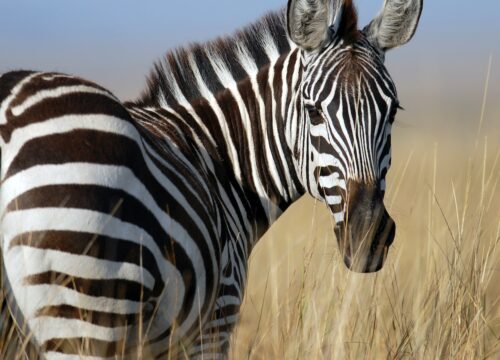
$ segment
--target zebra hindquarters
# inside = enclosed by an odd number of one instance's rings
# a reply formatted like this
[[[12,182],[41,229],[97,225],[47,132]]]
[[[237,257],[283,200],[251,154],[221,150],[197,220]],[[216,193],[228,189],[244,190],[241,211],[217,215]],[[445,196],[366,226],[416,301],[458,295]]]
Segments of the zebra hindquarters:
[[[34,188],[13,199],[7,207],[3,217],[2,228],[4,239],[3,250],[7,282],[17,311],[18,323],[27,325],[24,335],[34,338],[44,352],[106,357],[125,353],[141,339],[143,327],[151,319],[155,306],[155,299],[159,298],[162,292],[156,260],[148,246],[149,236],[143,229],[123,219],[132,211],[131,201],[109,193],[94,185],[48,185]]]
[[[7,293],[17,322],[26,339],[32,339],[48,358],[96,357],[101,358],[131,354],[141,343],[165,333],[172,322],[175,305],[159,311],[157,304],[171,301],[172,295],[164,297],[164,278],[172,273],[170,285],[175,288],[178,276],[165,262],[161,245],[151,229],[157,228],[157,220],[145,204],[150,197],[144,179],[145,160],[141,153],[141,139],[127,112],[117,100],[102,88],[80,79],[56,74],[18,73],[18,84],[5,99],[0,98],[0,134],[2,138],[2,160],[0,196],[0,229]],[[154,313],[159,312],[164,320],[149,326]],[[7,82],[10,74],[0,79]]]

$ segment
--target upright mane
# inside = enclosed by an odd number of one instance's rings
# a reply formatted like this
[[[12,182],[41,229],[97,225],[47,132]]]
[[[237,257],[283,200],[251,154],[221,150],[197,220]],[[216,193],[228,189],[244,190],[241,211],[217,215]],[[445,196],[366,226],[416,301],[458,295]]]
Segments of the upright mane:
[[[164,58],[157,62],[148,78],[146,89],[139,99],[137,103],[153,106],[189,102],[200,98],[207,90],[214,94],[255,73],[262,67],[278,59],[281,55],[290,51],[292,44],[287,34],[286,25],[286,15],[284,9],[266,15],[256,22],[228,37],[223,37],[204,43],[195,43],[186,47],[182,47],[168,52]]]

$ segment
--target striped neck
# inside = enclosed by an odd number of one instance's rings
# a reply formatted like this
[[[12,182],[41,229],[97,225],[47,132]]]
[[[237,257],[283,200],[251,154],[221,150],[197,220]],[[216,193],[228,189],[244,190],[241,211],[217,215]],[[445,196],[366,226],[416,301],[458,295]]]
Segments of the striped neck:
[[[191,103],[195,113],[200,115],[207,127],[209,141],[213,141],[218,154],[225,163],[230,163],[235,179],[244,191],[258,197],[270,225],[285,210],[305,192],[296,170],[293,157],[293,147],[297,139],[298,121],[301,109],[297,109],[300,86],[301,63],[299,50],[294,50],[281,56],[270,64],[264,66],[244,80],[237,82],[215,95],[209,94]]]
[[[150,77],[148,89],[135,104],[144,108],[151,107],[162,108],[176,114],[178,120],[195,128],[193,140],[204,151],[208,151],[213,159],[222,162],[225,171],[230,171],[246,196],[254,200],[252,204],[261,207],[264,220],[269,225],[292,203],[304,193],[304,188],[297,172],[292,150],[297,144],[300,111],[301,53],[287,36],[285,12],[281,11],[267,16],[232,37],[173,51],[157,64]]]

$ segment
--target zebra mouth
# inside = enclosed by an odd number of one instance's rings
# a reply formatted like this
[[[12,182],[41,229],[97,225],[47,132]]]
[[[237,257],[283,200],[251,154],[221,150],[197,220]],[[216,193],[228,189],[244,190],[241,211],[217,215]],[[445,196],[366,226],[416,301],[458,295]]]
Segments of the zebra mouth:
[[[366,264],[362,266],[362,262],[354,260],[350,256],[346,255],[344,257],[344,262],[347,268],[351,271],[359,273],[364,273],[366,274],[379,272],[383,267],[387,258],[387,255],[389,251],[389,246],[384,246],[383,249],[382,254],[378,256],[374,255],[369,255],[364,262]]]
[[[380,256],[373,256],[371,255],[367,257],[366,262],[365,260],[366,265],[355,264],[358,263],[346,254],[344,257],[344,262],[347,268],[351,271],[359,273],[375,273],[380,271],[383,267],[387,258],[387,255],[389,250],[389,246],[383,246],[383,254]],[[360,263],[360,261],[357,262]]]
[[[396,227],[392,219],[388,216],[384,216],[374,236],[371,244],[368,249],[364,250],[356,249],[351,240],[348,244],[343,243],[348,246],[343,248],[341,243],[341,250],[343,253],[343,259],[346,266],[351,271],[359,273],[374,273],[380,271],[383,267],[387,258],[390,246],[394,242]],[[344,234],[348,237],[353,234]]]

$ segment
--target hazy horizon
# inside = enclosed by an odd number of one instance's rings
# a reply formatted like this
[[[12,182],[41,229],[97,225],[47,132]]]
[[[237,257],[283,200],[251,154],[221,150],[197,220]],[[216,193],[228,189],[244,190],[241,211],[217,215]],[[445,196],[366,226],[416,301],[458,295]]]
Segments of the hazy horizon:
[[[221,0],[161,2],[157,0],[140,3],[130,0],[118,2],[93,0],[68,2],[61,0],[42,2],[31,0],[21,0],[14,3],[0,3],[0,72],[21,68],[67,72],[93,80],[108,88],[123,100],[136,98],[144,88],[146,77],[155,62],[170,49],[195,41],[200,42],[228,34],[254,21],[267,12],[279,9],[287,4],[282,0],[256,1],[252,2]],[[387,53],[387,66],[396,83],[401,101],[406,110],[398,116],[399,123],[421,130],[439,128],[444,132],[449,129],[466,134],[477,129],[480,116],[490,55],[492,64],[483,126],[485,130],[498,129],[500,121],[500,102],[494,100],[500,98],[500,43],[496,27],[500,20],[500,2],[492,0],[481,1],[481,6],[471,2],[461,3],[451,0],[426,1],[420,26],[414,38],[408,45]],[[356,0],[360,16],[360,27],[364,27],[376,14],[384,1]]]

